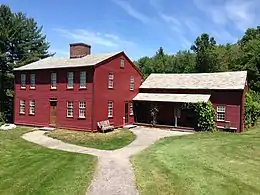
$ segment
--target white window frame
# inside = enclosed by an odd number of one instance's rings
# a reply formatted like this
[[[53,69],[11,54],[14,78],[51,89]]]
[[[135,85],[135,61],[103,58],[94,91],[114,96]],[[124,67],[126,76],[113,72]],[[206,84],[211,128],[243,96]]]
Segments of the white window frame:
[[[35,100],[30,100],[29,104],[30,108],[29,113],[31,115],[35,115]]]
[[[51,89],[56,89],[57,87],[57,73],[56,72],[52,72],[51,75]]]
[[[74,85],[74,72],[70,71],[71,72],[67,72],[67,88],[69,89],[73,89]]]
[[[111,118],[113,117],[113,101],[109,100],[108,103],[108,117]]]
[[[226,110],[226,106],[222,105],[218,105],[217,108],[217,121],[225,121]]]
[[[124,68],[125,66],[125,60],[124,59],[120,59],[120,68]]]
[[[86,71],[80,71],[80,87],[81,89],[85,89],[86,87],[86,83],[87,79],[86,75]]]
[[[79,101],[79,118],[86,118],[86,102],[84,101]]]
[[[114,73],[113,72],[109,72],[108,75],[108,87],[109,89],[113,89],[114,87]]]
[[[67,101],[67,117],[71,117],[72,119],[73,115],[73,101]]]
[[[133,108],[133,102],[130,102],[129,108],[129,112],[130,116],[134,115]]]
[[[36,78],[34,73],[30,74],[30,89],[35,89],[36,82],[35,81]]]
[[[19,114],[20,113],[21,114],[25,114],[25,100],[20,100],[19,104],[20,106]]]
[[[20,80],[21,78],[21,88],[24,89],[26,88],[26,74],[24,73],[23,73],[19,76],[21,76]]]
[[[130,78],[130,89],[131,91],[134,90],[134,77],[132,75]]]

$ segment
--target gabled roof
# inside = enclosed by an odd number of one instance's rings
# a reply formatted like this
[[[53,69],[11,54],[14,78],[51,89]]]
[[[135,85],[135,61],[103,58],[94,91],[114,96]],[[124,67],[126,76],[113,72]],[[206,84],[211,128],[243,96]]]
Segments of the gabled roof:
[[[146,101],[165,102],[171,102],[188,103],[207,102],[208,102],[211,95],[205,94],[173,94],[155,93],[138,93],[133,99],[133,100],[138,101]]]
[[[232,89],[244,89],[246,83],[247,73],[246,71],[237,71],[233,72],[229,72],[207,73],[201,73],[179,74],[151,74],[144,82],[139,88],[147,88],[168,89],[217,89],[215,90],[221,89],[225,90]]]
[[[67,58],[62,58],[50,57],[43,59],[15,69],[13,70],[33,70],[48,69],[65,68],[72,67],[76,67],[93,66],[102,62],[121,53],[123,53],[121,50],[120,52],[108,53],[100,54],[88,55],[84,57],[80,58],[69,59]]]

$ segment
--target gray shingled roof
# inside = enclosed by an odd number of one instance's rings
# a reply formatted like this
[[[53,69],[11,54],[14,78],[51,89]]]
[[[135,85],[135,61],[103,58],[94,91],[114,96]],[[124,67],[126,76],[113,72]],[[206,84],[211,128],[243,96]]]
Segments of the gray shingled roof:
[[[133,100],[140,101],[151,101],[170,102],[178,102],[185,103],[183,102],[190,103],[203,102],[207,102],[209,99],[211,95],[205,94],[169,94],[151,93],[138,93],[133,99]]]
[[[230,72],[208,73],[201,73],[179,74],[151,74],[144,82],[139,88],[149,88],[172,89],[244,89],[246,81],[247,75],[247,71],[236,71],[234,72]]]
[[[93,66],[99,63],[116,55],[122,52],[121,50],[120,52],[108,53],[91,55],[84,56],[86,57],[72,59],[64,58],[49,57],[35,62],[29,64],[18,68],[13,69],[15,70],[31,70],[48,69],[52,69],[68,67],[78,67],[89,66]]]

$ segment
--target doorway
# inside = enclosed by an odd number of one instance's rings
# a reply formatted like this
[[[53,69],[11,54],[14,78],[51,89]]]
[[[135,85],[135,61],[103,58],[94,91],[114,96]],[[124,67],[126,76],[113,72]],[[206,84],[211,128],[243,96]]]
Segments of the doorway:
[[[53,98],[51,98],[50,101],[50,126],[56,126],[56,113],[57,103],[57,99]]]
[[[125,123],[126,125],[129,121],[129,103],[127,102],[125,102]]]

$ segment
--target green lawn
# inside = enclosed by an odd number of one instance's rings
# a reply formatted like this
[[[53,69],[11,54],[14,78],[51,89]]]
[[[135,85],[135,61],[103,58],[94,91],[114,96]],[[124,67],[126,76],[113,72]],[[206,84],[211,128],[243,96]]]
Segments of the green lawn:
[[[62,130],[57,130],[46,133],[49,136],[53,138],[61,140],[65,142],[83,146],[93,148],[107,150],[113,150],[121,148],[131,143],[136,137],[132,132],[127,129],[120,129],[105,133],[95,133],[79,131],[68,130],[64,130],[60,129]]]
[[[20,127],[9,131],[0,131],[0,194],[7,195],[58,195],[56,194],[65,195],[73,195],[85,194],[87,188],[90,184],[97,159],[94,157],[89,155],[77,154],[71,153],[48,149],[28,142],[19,137],[24,133],[32,130],[31,128]]]
[[[217,133],[198,133],[194,135],[179,137],[173,137],[162,139],[152,146],[131,159],[134,166],[138,187],[141,195],[165,195],[176,194],[180,195],[195,194],[199,195],[204,194],[228,195],[233,194],[245,195],[252,194],[260,194],[260,128],[255,128],[243,134],[235,134],[219,132]]]

